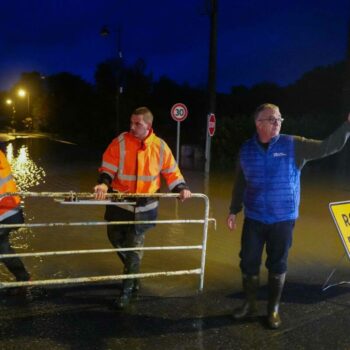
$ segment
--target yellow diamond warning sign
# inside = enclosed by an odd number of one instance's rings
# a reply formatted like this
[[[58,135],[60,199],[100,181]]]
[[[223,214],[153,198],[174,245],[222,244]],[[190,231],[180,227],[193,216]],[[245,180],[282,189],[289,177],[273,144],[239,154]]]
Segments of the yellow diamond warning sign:
[[[344,202],[335,202],[329,204],[329,208],[332,215],[337,228],[339,234],[342,240],[348,256],[350,259],[350,201],[346,201]]]

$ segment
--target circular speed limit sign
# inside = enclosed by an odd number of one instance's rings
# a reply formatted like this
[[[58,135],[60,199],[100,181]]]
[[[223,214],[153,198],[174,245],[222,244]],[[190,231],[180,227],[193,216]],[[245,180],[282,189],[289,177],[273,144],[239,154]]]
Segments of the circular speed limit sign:
[[[171,109],[171,117],[176,121],[180,122],[186,119],[188,115],[188,110],[186,106],[182,103],[177,103],[173,105]]]

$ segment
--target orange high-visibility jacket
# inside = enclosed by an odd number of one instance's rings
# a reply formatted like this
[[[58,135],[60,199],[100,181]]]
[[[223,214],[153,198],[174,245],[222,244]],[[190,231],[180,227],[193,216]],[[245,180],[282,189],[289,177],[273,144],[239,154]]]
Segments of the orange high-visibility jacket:
[[[160,178],[160,174],[163,176],[168,186],[169,190],[173,189],[179,184],[185,183],[184,179],[168,145],[151,130],[149,135],[145,140],[141,141],[128,132],[123,133],[113,140],[104,153],[102,164],[98,171],[108,174],[112,179],[112,185],[113,190],[126,193],[154,193],[158,191],[161,183]]]
[[[17,188],[14,180],[12,176],[11,169],[9,164],[4,153],[0,150],[0,194],[3,194],[7,192],[17,192]],[[20,197],[16,196],[8,196],[0,198],[0,222],[7,218],[15,214],[20,211]]]

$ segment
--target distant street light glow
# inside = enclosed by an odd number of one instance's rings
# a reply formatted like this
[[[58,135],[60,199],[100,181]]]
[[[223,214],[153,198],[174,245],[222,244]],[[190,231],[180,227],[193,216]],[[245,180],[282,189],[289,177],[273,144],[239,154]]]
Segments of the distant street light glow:
[[[27,93],[24,89],[19,89],[18,91],[18,95],[21,97],[25,97]]]

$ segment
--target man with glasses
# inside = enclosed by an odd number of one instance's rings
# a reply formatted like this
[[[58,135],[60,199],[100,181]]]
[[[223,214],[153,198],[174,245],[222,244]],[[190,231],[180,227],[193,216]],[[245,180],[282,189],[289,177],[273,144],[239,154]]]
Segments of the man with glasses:
[[[240,264],[245,300],[242,306],[234,310],[233,317],[237,320],[242,320],[254,315],[256,308],[256,295],[259,284],[259,273],[264,245],[266,245],[267,258],[265,265],[269,272],[268,279],[268,301],[267,310],[269,327],[276,330],[280,325],[279,304],[286,276],[288,252],[291,246],[294,226],[297,218],[300,199],[300,175],[302,167],[310,160],[322,158],[335,153],[342,149],[350,135],[350,113],[347,121],[327,138],[323,141],[307,139],[302,137],[279,134],[283,120],[278,106],[267,103],[258,107],[254,114],[254,118],[256,129],[256,135],[244,143],[240,150],[227,225],[230,230],[237,229],[236,218],[243,206],[245,216],[242,233],[240,257]]]

